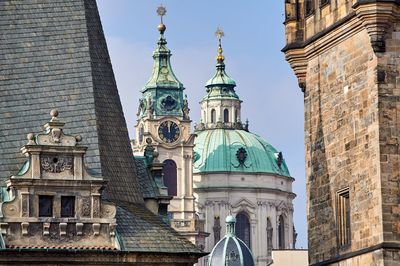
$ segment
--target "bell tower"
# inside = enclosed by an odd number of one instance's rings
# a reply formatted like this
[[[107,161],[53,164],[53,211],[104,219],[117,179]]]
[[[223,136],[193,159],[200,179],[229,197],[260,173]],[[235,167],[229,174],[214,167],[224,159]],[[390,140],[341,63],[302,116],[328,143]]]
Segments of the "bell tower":
[[[150,145],[155,148],[158,162],[163,163],[163,183],[168,189],[168,195],[173,197],[168,208],[172,227],[200,247],[204,245],[205,234],[201,228],[195,213],[195,200],[193,192],[192,163],[193,159],[194,135],[191,134],[191,123],[187,97],[182,93],[185,89],[183,84],[178,80],[173,71],[170,63],[171,51],[166,47],[167,42],[164,35],[166,27],[163,23],[163,17],[166,13],[165,7],[161,6],[156,11],[161,18],[161,22],[158,27],[160,34],[156,49],[153,54],[154,63],[151,77],[142,90],[142,96],[139,100],[139,106],[137,114],[136,133],[137,138],[133,143],[133,150],[135,155],[143,156],[146,146]]]

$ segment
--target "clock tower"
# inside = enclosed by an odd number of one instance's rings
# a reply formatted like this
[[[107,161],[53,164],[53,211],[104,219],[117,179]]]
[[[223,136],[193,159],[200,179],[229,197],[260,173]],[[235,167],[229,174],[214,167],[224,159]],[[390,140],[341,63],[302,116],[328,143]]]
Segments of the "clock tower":
[[[168,195],[173,197],[168,208],[172,227],[200,247],[204,246],[204,239],[206,235],[202,229],[195,213],[195,199],[193,195],[193,181],[192,172],[194,137],[191,133],[191,123],[187,98],[183,95],[184,86],[177,78],[173,72],[170,62],[171,52],[167,47],[164,35],[166,28],[162,19],[166,12],[165,8],[161,6],[157,11],[161,18],[161,24],[157,27],[160,34],[156,49],[153,54],[154,63],[151,77],[141,91],[143,96],[139,99],[139,106],[137,114],[136,139],[133,143],[133,149],[135,156],[143,156],[146,146],[151,145],[155,149],[158,161],[164,164],[163,173],[163,181],[168,190]]]

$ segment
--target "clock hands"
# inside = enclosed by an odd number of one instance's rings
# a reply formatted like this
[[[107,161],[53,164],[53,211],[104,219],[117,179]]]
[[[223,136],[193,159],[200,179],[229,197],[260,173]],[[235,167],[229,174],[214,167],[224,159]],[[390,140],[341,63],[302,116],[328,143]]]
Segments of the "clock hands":
[[[160,139],[166,143],[174,143],[178,139],[180,135],[180,131],[178,125],[172,121],[165,121],[160,124],[158,132]]]

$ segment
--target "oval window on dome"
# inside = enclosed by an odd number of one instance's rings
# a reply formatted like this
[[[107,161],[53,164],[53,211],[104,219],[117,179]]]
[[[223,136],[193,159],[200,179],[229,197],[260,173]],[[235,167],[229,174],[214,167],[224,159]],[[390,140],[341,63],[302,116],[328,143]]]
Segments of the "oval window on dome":
[[[244,165],[245,162],[247,158],[247,153],[246,149],[245,149],[242,147],[237,150],[236,155],[238,161],[240,165]]]

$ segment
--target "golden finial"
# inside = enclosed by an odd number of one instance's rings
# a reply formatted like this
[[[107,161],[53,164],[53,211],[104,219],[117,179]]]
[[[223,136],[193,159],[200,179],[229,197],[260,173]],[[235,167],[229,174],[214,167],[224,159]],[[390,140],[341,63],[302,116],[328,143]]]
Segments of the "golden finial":
[[[160,21],[161,21],[157,28],[160,32],[162,34],[165,32],[166,28],[166,27],[163,23],[163,15],[164,17],[167,11],[165,7],[161,5],[157,8],[157,13],[160,17]]]
[[[216,29],[215,35],[218,39],[219,44],[218,49],[218,53],[217,58],[216,58],[218,62],[223,62],[225,58],[224,57],[222,54],[223,52],[221,42],[222,37],[226,36],[225,35],[221,28],[219,27],[217,27],[217,31]]]

